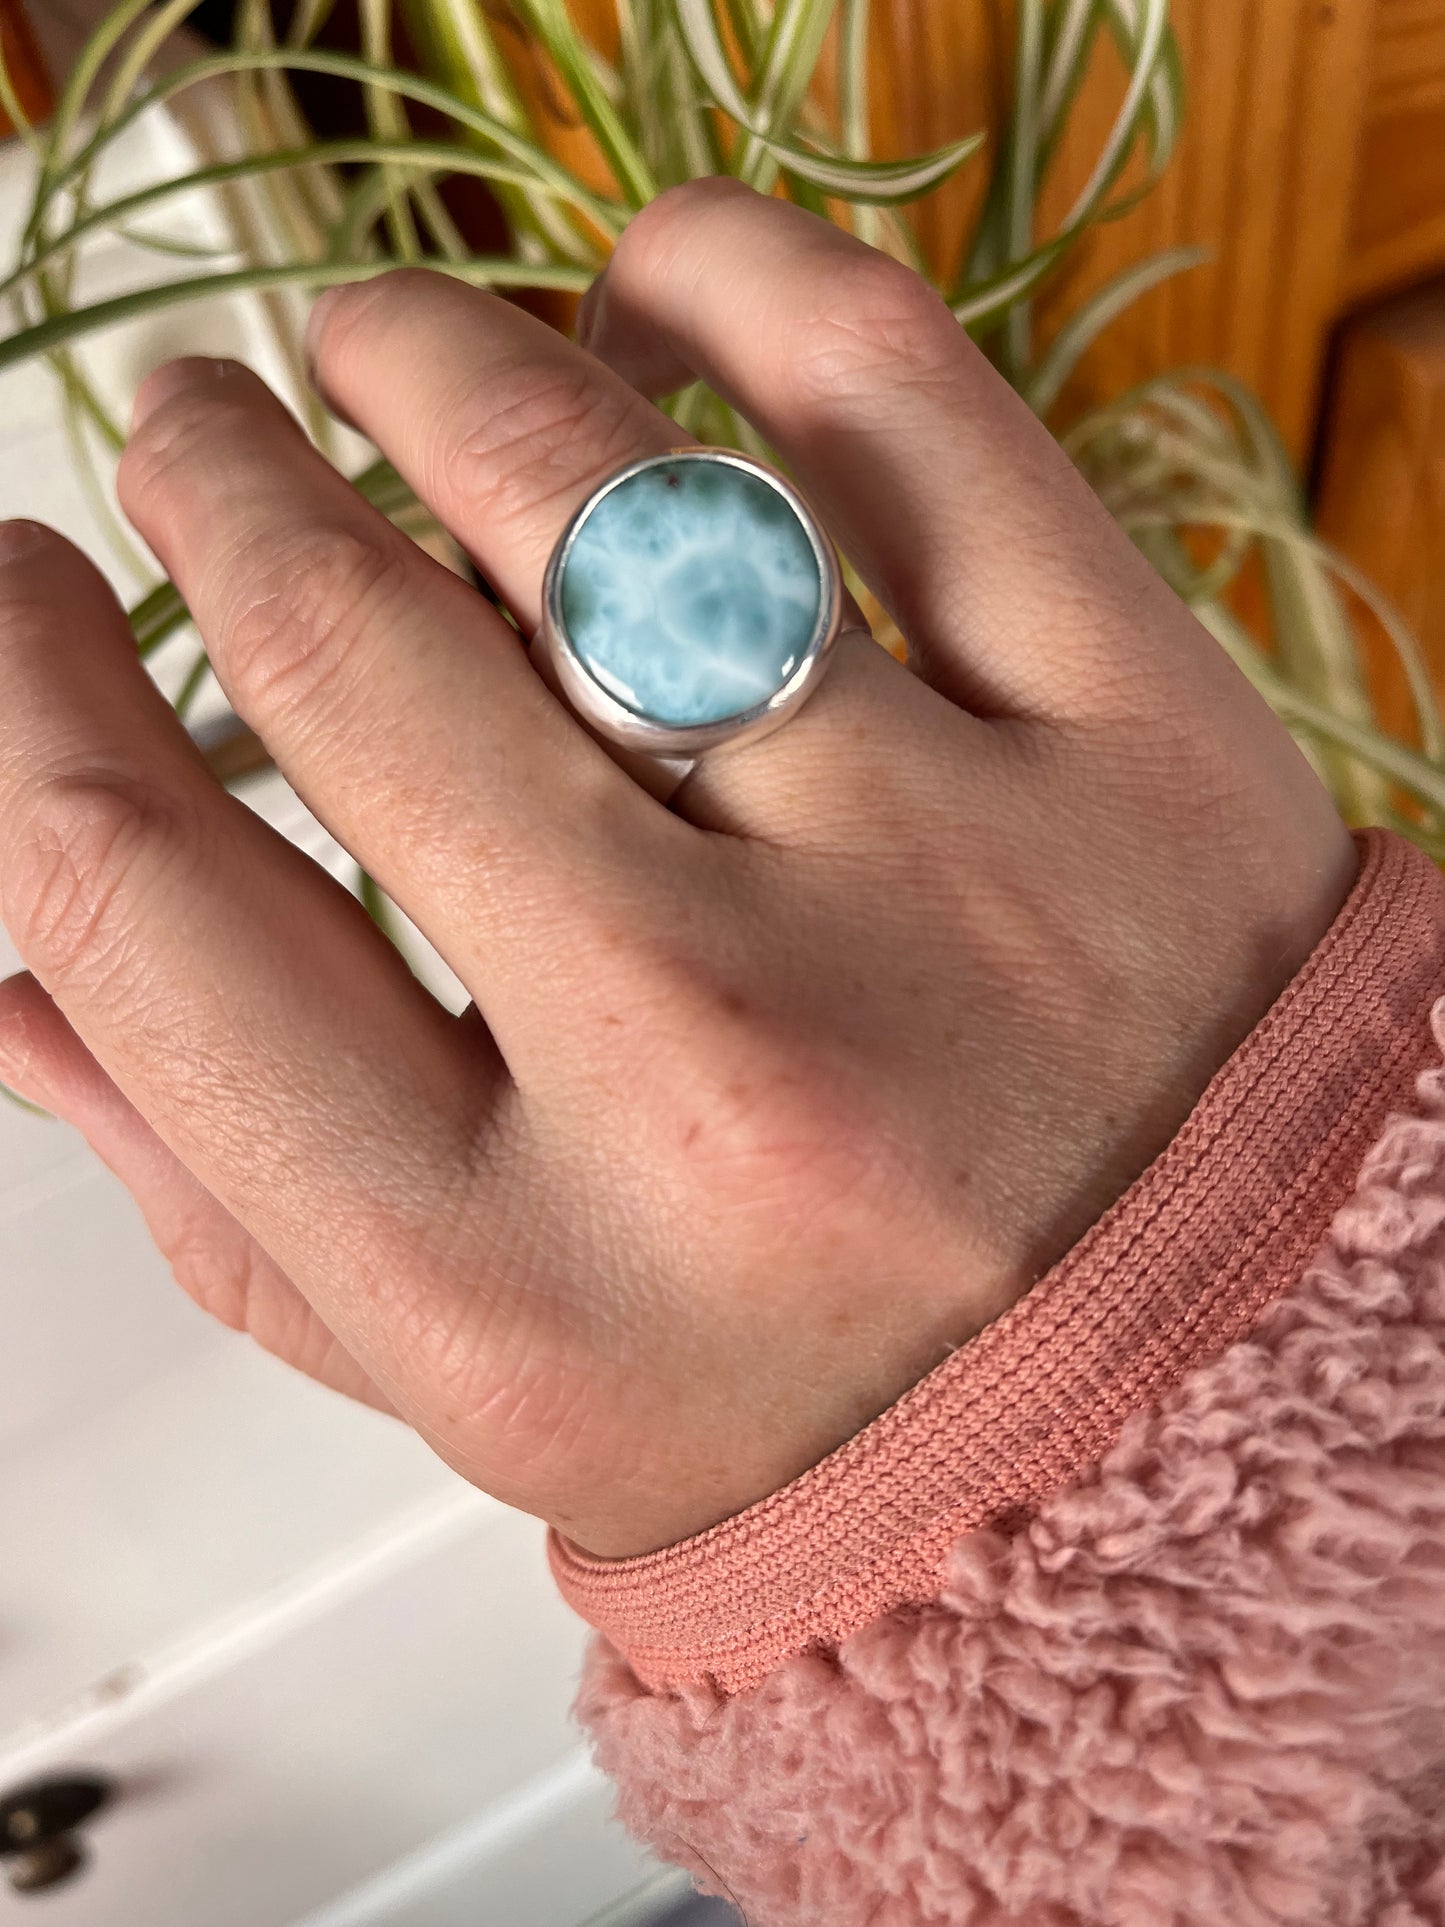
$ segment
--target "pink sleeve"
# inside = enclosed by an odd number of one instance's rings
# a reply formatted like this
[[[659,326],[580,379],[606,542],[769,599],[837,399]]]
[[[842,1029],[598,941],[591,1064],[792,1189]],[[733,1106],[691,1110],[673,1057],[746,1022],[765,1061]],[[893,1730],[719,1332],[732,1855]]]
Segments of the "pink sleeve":
[[[1308,964],[1212,1083],[1174,1143],[1034,1291],[855,1438],[780,1493],[693,1540],[639,1560],[600,1563],[554,1536],[552,1563],[565,1595],[597,1627],[578,1706],[630,1827],[762,1927],[1435,1927],[1445,1924],[1445,1078],[1445,886],[1435,868],[1400,839],[1370,832],[1356,889]]]

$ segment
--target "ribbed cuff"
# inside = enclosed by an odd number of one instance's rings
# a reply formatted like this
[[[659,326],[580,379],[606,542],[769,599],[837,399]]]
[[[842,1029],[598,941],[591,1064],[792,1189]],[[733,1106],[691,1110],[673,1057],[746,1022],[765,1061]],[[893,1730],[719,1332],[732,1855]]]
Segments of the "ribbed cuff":
[[[1417,1075],[1431,1059],[1430,1004],[1445,991],[1445,885],[1434,865],[1402,839],[1374,831],[1361,835],[1362,868],[1346,904],[1308,962],[1212,1082],[1170,1146],[1061,1262],[1027,1295],[836,1452],[768,1499],[677,1546],[629,1560],[601,1561],[552,1533],[550,1563],[565,1598],[627,1657],[641,1681],[656,1690],[704,1682],[727,1694],[749,1689],[792,1653],[837,1643],[882,1613],[936,1597],[947,1547],[962,1533],[1023,1517],[1048,1493],[1074,1481],[1116,1440],[1126,1418],[1246,1332],[1308,1265],[1390,1111],[1408,1107]]]

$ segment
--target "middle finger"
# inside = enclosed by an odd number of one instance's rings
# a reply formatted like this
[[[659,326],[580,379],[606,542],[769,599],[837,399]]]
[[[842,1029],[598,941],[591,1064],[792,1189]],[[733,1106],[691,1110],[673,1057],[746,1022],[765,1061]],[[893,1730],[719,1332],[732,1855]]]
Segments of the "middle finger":
[[[329,292],[314,311],[309,343],[318,386],[336,408],[375,442],[469,552],[528,635],[540,622],[543,578],[551,549],[570,515],[609,474],[626,463],[677,448],[690,440],[671,419],[607,367],[510,302],[426,271],[406,270]],[[865,636],[843,635],[821,686],[784,730],[703,761],[678,800],[681,813],[707,828],[792,840],[832,835],[836,813],[851,836],[882,732],[891,725],[916,742],[923,709],[965,720]]]

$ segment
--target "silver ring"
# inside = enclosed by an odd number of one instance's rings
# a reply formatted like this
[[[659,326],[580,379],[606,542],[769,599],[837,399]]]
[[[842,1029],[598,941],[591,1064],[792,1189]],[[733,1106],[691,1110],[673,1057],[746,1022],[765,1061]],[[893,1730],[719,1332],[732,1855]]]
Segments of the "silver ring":
[[[656,758],[677,781],[707,752],[766,736],[791,718],[819,685],[839,634],[845,594],[837,554],[814,512],[793,485],[771,467],[730,449],[690,446],[628,463],[607,477],[573,513],[551,553],[544,580],[543,619],[538,638],[553,685],[592,732],[625,751]]]

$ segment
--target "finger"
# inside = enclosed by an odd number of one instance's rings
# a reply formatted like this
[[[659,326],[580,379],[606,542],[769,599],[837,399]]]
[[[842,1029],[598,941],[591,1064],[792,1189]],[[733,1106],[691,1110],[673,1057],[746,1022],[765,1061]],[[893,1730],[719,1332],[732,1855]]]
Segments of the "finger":
[[[394,529],[308,443],[287,411],[254,375],[232,363],[174,362],[144,383],[119,479],[125,509],[169,570],[199,625],[221,684],[309,806],[423,930],[472,992],[514,1073],[524,1081],[553,1055],[559,1008],[538,958],[575,956],[575,933],[589,917],[626,917],[630,894],[658,864],[657,845],[683,835],[681,825],[641,793],[551,697],[512,630],[482,597]]]
[[[486,1157],[507,1090],[495,1049],[480,1031],[467,1032],[429,995],[347,892],[216,784],[137,660],[125,620],[98,573],[64,540],[31,524],[0,529],[0,913],[22,957],[101,1066],[187,1167],[262,1245],[391,1397],[426,1374],[419,1344],[396,1357],[395,1322],[455,1329],[454,1291],[426,1259],[458,1210],[460,1179]]]
[[[106,1074],[35,979],[25,972],[0,984],[0,1079],[18,1094],[71,1124],[131,1193],[156,1244],[184,1290],[204,1311],[322,1384],[380,1410],[392,1409],[375,1385],[265,1251],[192,1175]]]
[[[572,511],[603,476],[642,456],[665,452],[691,441],[662,411],[535,317],[498,296],[424,270],[405,270],[329,291],[314,303],[307,341],[314,379],[329,404],[374,441],[468,550],[529,637],[540,623],[542,578],[555,537]]]
[[[1091,713],[1137,700],[1142,671],[1135,640],[1148,623],[1159,630],[1158,653],[1197,654],[1199,628],[1126,539],[1047,431],[969,339],[940,298],[915,274],[822,219],[733,182],[711,180],[673,189],[633,218],[581,320],[587,348],[641,390],[665,394],[700,376],[758,427],[811,493],[849,556],[900,626],[923,672],[954,699],[986,714]]]
[[[542,583],[550,551],[569,516],[604,477],[626,462],[674,448],[686,439],[671,421],[612,372],[515,305],[442,276],[406,271],[333,292],[317,310],[309,339],[316,379],[332,403],[373,439],[474,558],[526,631],[540,621]],[[852,824],[858,811],[858,784],[844,779],[837,758],[892,716],[899,721],[930,698],[887,653],[854,634],[842,641],[817,694],[777,735],[703,761],[678,798],[683,812],[705,827],[778,837],[827,832],[830,811]]]

